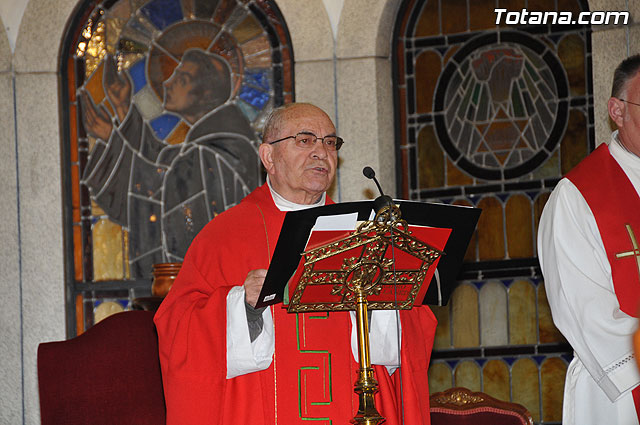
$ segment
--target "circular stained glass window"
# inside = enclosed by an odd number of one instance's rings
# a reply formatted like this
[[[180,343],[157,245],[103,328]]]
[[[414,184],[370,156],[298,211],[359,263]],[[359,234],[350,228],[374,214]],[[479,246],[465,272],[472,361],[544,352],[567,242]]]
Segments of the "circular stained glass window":
[[[499,33],[486,33],[471,39],[458,50],[448,63],[438,82],[434,102],[435,120],[438,139],[447,153],[458,166],[476,178],[491,180],[515,178],[530,172],[550,156],[559,142],[566,126],[568,114],[568,82],[563,68],[553,51],[543,43],[525,33],[516,31],[503,31]]]

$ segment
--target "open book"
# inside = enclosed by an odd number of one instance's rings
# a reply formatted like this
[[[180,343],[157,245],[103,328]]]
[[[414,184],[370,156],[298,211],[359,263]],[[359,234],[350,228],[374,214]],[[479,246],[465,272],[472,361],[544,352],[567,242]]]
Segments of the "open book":
[[[481,211],[475,208],[407,201],[393,201],[400,207],[402,218],[409,226],[410,235],[425,245],[439,252],[438,258],[424,270],[420,269],[415,273],[422,273],[423,285],[412,295],[408,285],[397,284],[421,261],[395,245],[390,242],[382,258],[387,266],[380,272],[382,286],[378,301],[385,299],[391,294],[395,303],[411,298],[412,303],[446,304],[455,284],[455,280]],[[308,259],[301,254],[354,234],[357,222],[372,218],[373,200],[330,205],[287,213],[265,281],[256,308],[277,303],[294,296]],[[360,245],[314,262],[313,270],[322,272],[332,270],[341,273],[348,273],[348,266],[344,263],[362,256],[366,241],[360,241]],[[326,285],[313,285],[305,290],[306,301],[313,302],[315,298],[322,303],[338,303],[344,294],[336,293],[335,282],[329,278]],[[289,286],[288,294],[283,293],[288,282]],[[401,236],[401,232],[397,232],[396,237]],[[436,285],[428,285],[433,280]],[[341,278],[336,275],[334,280]]]

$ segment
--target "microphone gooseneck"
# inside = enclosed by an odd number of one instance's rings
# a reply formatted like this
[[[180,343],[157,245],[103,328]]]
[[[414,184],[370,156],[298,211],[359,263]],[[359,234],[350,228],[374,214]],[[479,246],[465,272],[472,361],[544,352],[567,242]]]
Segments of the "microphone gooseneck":
[[[363,170],[364,176],[374,181],[381,195],[374,200],[374,207],[377,213],[386,206],[392,206],[392,198],[384,194],[382,189],[378,181],[375,176],[375,171],[371,167],[367,166]]]
[[[363,168],[363,175],[369,179],[372,179],[375,183],[381,195],[381,196],[385,196],[380,185],[378,181],[375,176],[375,172],[371,167],[367,166]]]

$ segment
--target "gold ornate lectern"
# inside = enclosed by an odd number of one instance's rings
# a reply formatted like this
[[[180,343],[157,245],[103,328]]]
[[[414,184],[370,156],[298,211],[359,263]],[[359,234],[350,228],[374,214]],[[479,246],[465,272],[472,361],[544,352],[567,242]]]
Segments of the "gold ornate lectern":
[[[309,248],[302,254],[304,262],[301,275],[289,302],[288,312],[347,311],[356,311],[358,350],[360,362],[359,375],[354,391],[359,397],[359,410],[351,422],[357,424],[376,425],[385,421],[376,409],[373,395],[379,390],[370,361],[368,318],[368,310],[382,309],[391,310],[412,308],[426,277],[432,275],[437,260],[443,253],[416,237],[405,221],[401,219],[400,210],[395,206],[385,206],[377,213],[373,221],[365,221],[349,236],[314,247]]]

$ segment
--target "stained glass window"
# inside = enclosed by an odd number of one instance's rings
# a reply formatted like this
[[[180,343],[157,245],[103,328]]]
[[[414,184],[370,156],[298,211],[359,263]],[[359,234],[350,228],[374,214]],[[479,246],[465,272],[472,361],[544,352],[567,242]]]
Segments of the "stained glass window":
[[[579,25],[496,25],[494,9],[579,12],[588,10],[586,0],[512,2],[505,0],[404,0],[399,8],[393,35],[393,72],[399,193],[410,199],[475,206],[483,209],[476,233],[466,254],[460,283],[447,306],[433,308],[439,322],[429,373],[431,393],[455,386],[463,386],[527,406],[538,424],[560,423],[564,376],[571,357],[571,348],[553,325],[537,258],[535,237],[542,208],[559,179],[593,149],[594,141],[590,27]]]
[[[131,308],[132,299],[150,294],[152,264],[181,261],[190,243],[201,228],[216,215],[234,205],[263,181],[257,149],[265,118],[274,107],[293,100],[293,62],[291,42],[282,15],[272,0],[96,0],[82,2],[67,30],[62,66],[66,210],[68,332],[71,337],[112,313]]]

